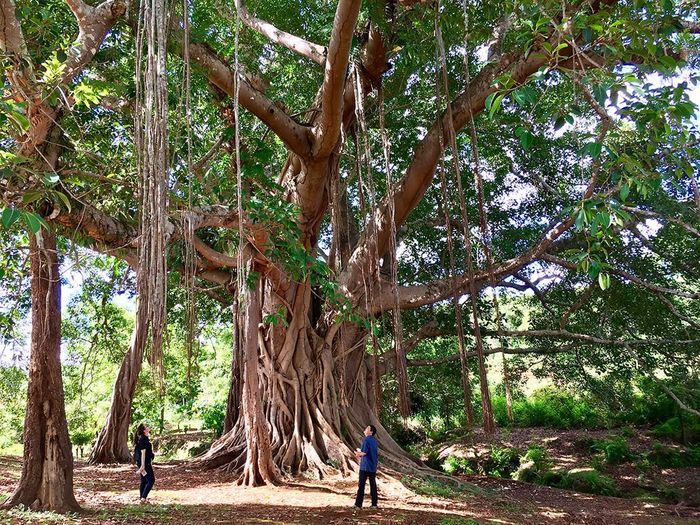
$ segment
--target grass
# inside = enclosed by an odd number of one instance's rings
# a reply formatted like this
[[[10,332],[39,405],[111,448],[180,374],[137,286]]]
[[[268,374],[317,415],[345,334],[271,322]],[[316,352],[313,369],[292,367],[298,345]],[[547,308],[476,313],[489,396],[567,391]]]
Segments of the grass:
[[[487,496],[494,492],[474,485],[463,483],[451,484],[434,480],[421,478],[406,477],[402,479],[402,483],[418,494],[433,497],[440,497],[448,499],[462,499],[476,495]]]
[[[13,523],[14,520],[21,520],[22,522],[47,524],[62,523],[73,523],[78,516],[77,514],[73,513],[62,514],[46,511],[33,511],[21,505],[8,510],[0,512],[0,518],[4,513],[11,518]]]
[[[185,508],[181,505],[127,505],[118,509],[107,509],[99,513],[101,518],[108,518],[113,519],[118,518],[123,519],[134,518],[151,518],[158,517],[159,522],[166,522],[172,520],[172,512],[181,510]]]
[[[15,443],[1,447],[0,448],[0,456],[23,456],[23,445],[20,443]]]
[[[471,518],[454,518],[451,517],[447,518],[443,518],[439,523],[439,525],[480,525],[479,522]]]

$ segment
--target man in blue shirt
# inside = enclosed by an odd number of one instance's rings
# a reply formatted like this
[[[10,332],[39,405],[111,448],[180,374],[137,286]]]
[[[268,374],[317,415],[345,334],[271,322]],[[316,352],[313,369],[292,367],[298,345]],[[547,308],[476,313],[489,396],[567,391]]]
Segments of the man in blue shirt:
[[[371,502],[371,508],[377,508],[377,497],[376,475],[378,460],[378,444],[375,438],[376,430],[375,426],[369,424],[364,431],[364,438],[361,449],[356,450],[355,455],[359,458],[361,458],[360,462],[359,485],[355,503],[355,507],[361,508],[364,497],[365,485],[368,478],[370,482]]]

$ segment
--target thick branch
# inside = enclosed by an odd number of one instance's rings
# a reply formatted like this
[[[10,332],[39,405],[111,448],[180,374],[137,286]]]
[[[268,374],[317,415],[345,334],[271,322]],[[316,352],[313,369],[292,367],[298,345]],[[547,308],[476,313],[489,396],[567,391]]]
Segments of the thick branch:
[[[339,139],[343,113],[343,103],[352,39],[362,0],[340,0],[337,8],[333,25],[332,36],[326,61],[324,79],[321,96],[321,117],[314,130],[316,141],[313,152],[316,157],[325,157],[334,149]]]
[[[35,81],[33,66],[28,54],[25,39],[18,19],[16,15],[14,0],[0,0],[0,52],[8,57],[12,63],[13,67],[6,70],[5,74],[14,89],[26,99]]]
[[[586,334],[571,332],[564,330],[528,330],[524,331],[503,331],[502,334],[509,337],[541,338],[555,338],[579,341],[584,343],[617,346],[638,346],[653,345],[653,346],[674,344],[691,345],[700,343],[700,339],[672,340],[674,339],[608,339]]]
[[[108,0],[95,7],[91,7],[81,0],[65,0],[76,18],[79,28],[79,34],[75,45],[69,50],[62,79],[62,83],[69,83],[92,59],[100,48],[105,37],[116,21],[126,13],[127,5],[127,0]]]
[[[270,23],[262,20],[250,15],[243,1],[244,0],[236,0],[236,5],[240,17],[244,24],[262,34],[272,42],[283,46],[319,64],[323,64],[325,60],[325,48],[321,46],[279,29]]]
[[[688,31],[690,33],[696,34],[700,34],[700,22],[698,21],[692,21],[682,20],[681,23],[682,27]]]
[[[682,402],[667,386],[660,382],[659,384],[666,394],[674,400],[680,409],[684,411],[694,415],[700,418],[700,411],[698,411],[689,407]]]
[[[365,230],[347,268],[341,278],[341,284],[350,292],[360,289],[361,283],[361,276],[376,264],[375,258],[385,253],[388,245],[390,233],[390,207],[387,199],[394,198],[395,224],[397,229],[401,226],[409,214],[421,200],[425,192],[431,184],[443,145],[448,143],[448,137],[443,133],[448,129],[447,114],[443,112],[414,150],[414,156],[405,174],[397,186],[394,194],[388,196],[373,218],[374,224]],[[460,131],[467,122],[470,114],[476,115],[483,111],[486,98],[498,88],[492,85],[495,78],[506,70],[510,70],[514,81],[520,84],[547,62],[541,53],[531,53],[527,58],[523,56],[516,60],[510,55],[504,55],[498,63],[486,67],[472,80],[462,93],[452,104],[452,112],[455,130]],[[376,239],[376,249],[369,249],[374,243],[370,236],[373,232]]]
[[[256,116],[264,123],[295,153],[303,157],[309,156],[311,149],[310,128],[297,123],[260,91],[254,88],[250,81],[240,74],[239,103]],[[193,42],[190,46],[190,59],[201,68],[211,84],[231,97],[235,96],[235,80],[234,73],[229,65],[222,59],[206,44]],[[171,43],[181,57],[183,53],[181,42],[176,38],[171,38]]]
[[[608,273],[616,275],[636,284],[653,292],[665,293],[682,297],[693,299],[700,299],[700,293],[692,293],[656,285],[645,281],[636,276],[631,273],[624,270],[613,268],[606,269]],[[543,254],[541,259],[550,262],[571,270],[577,270],[577,265],[565,259],[549,254]]]
[[[469,287],[469,275],[463,274],[451,278],[439,279],[427,284],[399,287],[399,300],[401,308],[415,308],[437,302],[450,297],[456,293],[461,294],[466,293]],[[512,275],[539,258],[550,248],[554,241],[573,225],[574,219],[569,217],[548,231],[531,249],[516,257],[494,266],[492,272],[493,278],[499,281],[508,276]],[[385,291],[375,302],[372,307],[375,313],[391,308],[393,298]],[[475,286],[478,290],[487,285],[490,279],[489,271],[482,270],[474,275]]]
[[[484,349],[483,354],[488,355],[500,353],[511,354],[537,354],[542,355],[564,353],[574,350],[575,346],[566,346],[554,347],[549,346],[545,347],[532,347],[518,348],[504,347]],[[429,359],[408,360],[408,366],[429,366],[443,364],[453,362],[458,362],[460,358],[459,354],[452,354],[441,358]],[[478,354],[474,351],[466,353],[466,357],[474,357]]]
[[[196,236],[193,236],[193,244],[195,248],[203,257],[219,266],[225,267],[236,268],[238,267],[238,260],[236,257],[232,257],[217,251],[207,245]]]
[[[700,237],[700,230],[687,223],[675,218],[666,216],[652,211],[630,206],[621,206],[621,209],[642,217],[646,217],[658,219],[676,224],[695,236]]]

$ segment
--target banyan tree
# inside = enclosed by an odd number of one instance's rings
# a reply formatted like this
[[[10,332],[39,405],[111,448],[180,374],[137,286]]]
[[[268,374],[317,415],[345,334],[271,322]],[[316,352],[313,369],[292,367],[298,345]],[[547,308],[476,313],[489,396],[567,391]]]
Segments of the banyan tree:
[[[687,83],[666,88],[644,80],[654,71],[674,75],[693,67],[696,28],[690,5],[604,0],[562,2],[415,1],[255,2],[207,0],[171,1],[0,0],[6,114],[10,115],[0,190],[9,223],[21,218],[50,254],[54,234],[128,262],[138,272],[138,325],[116,382],[111,411],[91,458],[95,461],[128,461],[127,432],[134,389],[144,355],[158,363],[168,273],[180,275],[195,316],[197,294],[206,293],[232,309],[231,330],[236,332],[227,431],[198,462],[203,467],[224,467],[241,474],[242,484],[274,483],[308,469],[320,476],[357,468],[353,450],[367,423],[378,425],[384,466],[413,473],[424,468],[383,432],[379,416],[381,376],[395,377],[397,404],[403,417],[410,415],[409,351],[423,338],[445,332],[432,323],[408,333],[401,313],[447,302],[455,310],[466,411],[471,411],[469,362],[478,364],[485,420],[489,420],[486,354],[523,352],[505,341],[527,335],[502,326],[494,290],[503,287],[540,291],[530,277],[534,264],[587,272],[605,289],[617,278],[673,296],[672,288],[650,283],[614,263],[606,245],[651,214],[660,224],[684,224],[690,237],[698,234],[679,206],[700,198],[690,159],[695,148]],[[69,47],[29,16],[32,12],[73,25],[77,39]],[[501,345],[492,348],[482,341],[480,324],[488,324],[480,296],[488,289],[499,320],[487,332]],[[562,328],[531,336],[587,343],[587,336],[566,331]],[[664,193],[667,178],[675,179],[660,212],[643,201],[655,191]],[[56,507],[34,493],[20,501]],[[625,341],[598,336],[597,343],[624,346]],[[67,446],[67,429],[59,428],[57,447]],[[51,365],[60,368],[54,340]],[[44,279],[38,262],[32,278]],[[69,461],[51,468],[71,470]],[[682,297],[697,298],[689,286]]]

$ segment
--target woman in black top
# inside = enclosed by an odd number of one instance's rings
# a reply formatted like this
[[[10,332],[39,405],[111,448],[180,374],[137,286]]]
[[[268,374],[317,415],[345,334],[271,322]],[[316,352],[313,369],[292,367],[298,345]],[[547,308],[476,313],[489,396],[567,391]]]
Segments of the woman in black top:
[[[150,429],[146,424],[142,423],[138,426],[136,433],[135,441],[137,460],[139,467],[138,473],[141,475],[140,490],[140,503],[146,503],[148,495],[153,486],[155,481],[155,477],[152,463],[154,456],[152,445],[149,439]]]

